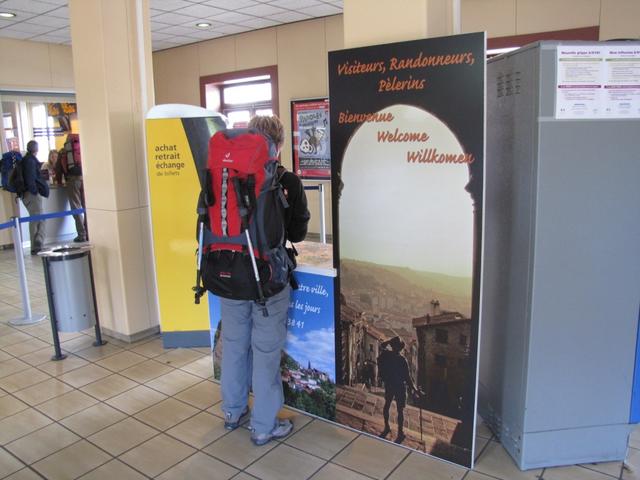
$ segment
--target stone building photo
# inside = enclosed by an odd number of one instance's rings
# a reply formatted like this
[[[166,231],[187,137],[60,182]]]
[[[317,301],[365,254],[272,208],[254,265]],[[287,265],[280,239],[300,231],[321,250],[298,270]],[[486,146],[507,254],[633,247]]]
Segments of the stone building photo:
[[[339,335],[340,341],[339,364],[336,392],[336,421],[412,448],[458,462],[469,456],[471,449],[466,432],[473,426],[465,424],[464,408],[473,404],[473,393],[466,390],[473,375],[473,362],[470,357],[472,332],[471,307],[471,279],[414,271],[407,268],[385,266],[342,258]],[[385,405],[388,411],[385,423]]]

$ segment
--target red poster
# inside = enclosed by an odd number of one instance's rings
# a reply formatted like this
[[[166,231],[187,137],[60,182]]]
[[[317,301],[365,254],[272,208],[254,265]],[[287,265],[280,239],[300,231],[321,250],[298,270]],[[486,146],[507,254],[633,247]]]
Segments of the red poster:
[[[329,138],[329,99],[323,99],[295,100],[291,102],[293,140],[292,138],[293,162],[295,174],[306,179],[331,179],[331,156]]]

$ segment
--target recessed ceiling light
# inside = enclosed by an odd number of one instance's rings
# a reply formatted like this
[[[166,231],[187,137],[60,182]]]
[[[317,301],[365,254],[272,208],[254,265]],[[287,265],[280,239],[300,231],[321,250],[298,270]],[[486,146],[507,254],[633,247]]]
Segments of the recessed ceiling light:
[[[7,12],[0,12],[0,17],[5,18],[12,18],[16,17],[16,15],[15,13]]]
[[[201,22],[196,24],[196,27],[201,28],[206,28],[211,27],[211,23],[203,22]]]

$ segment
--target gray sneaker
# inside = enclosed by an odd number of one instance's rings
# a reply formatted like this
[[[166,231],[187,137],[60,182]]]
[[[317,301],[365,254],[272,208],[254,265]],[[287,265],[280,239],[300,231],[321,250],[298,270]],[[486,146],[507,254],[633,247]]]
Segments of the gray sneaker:
[[[276,425],[273,430],[269,433],[260,434],[252,433],[251,438],[252,442],[257,446],[261,446],[266,444],[272,439],[276,439],[283,438],[290,434],[293,429],[293,424],[290,420],[286,419],[284,420],[277,420]]]
[[[245,409],[237,419],[232,419],[231,414],[226,412],[225,419],[224,428],[231,431],[237,429],[242,421],[249,413],[249,408],[245,406]]]

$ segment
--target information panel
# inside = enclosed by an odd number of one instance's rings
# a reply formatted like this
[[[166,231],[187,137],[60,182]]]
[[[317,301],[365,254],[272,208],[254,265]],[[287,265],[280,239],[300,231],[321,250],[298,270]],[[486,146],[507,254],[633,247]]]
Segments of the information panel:
[[[338,271],[336,298],[337,357],[336,421],[411,448],[467,466],[472,466],[476,395],[484,145],[485,35],[480,33],[374,46],[331,52],[329,57],[334,225],[334,257]]]

